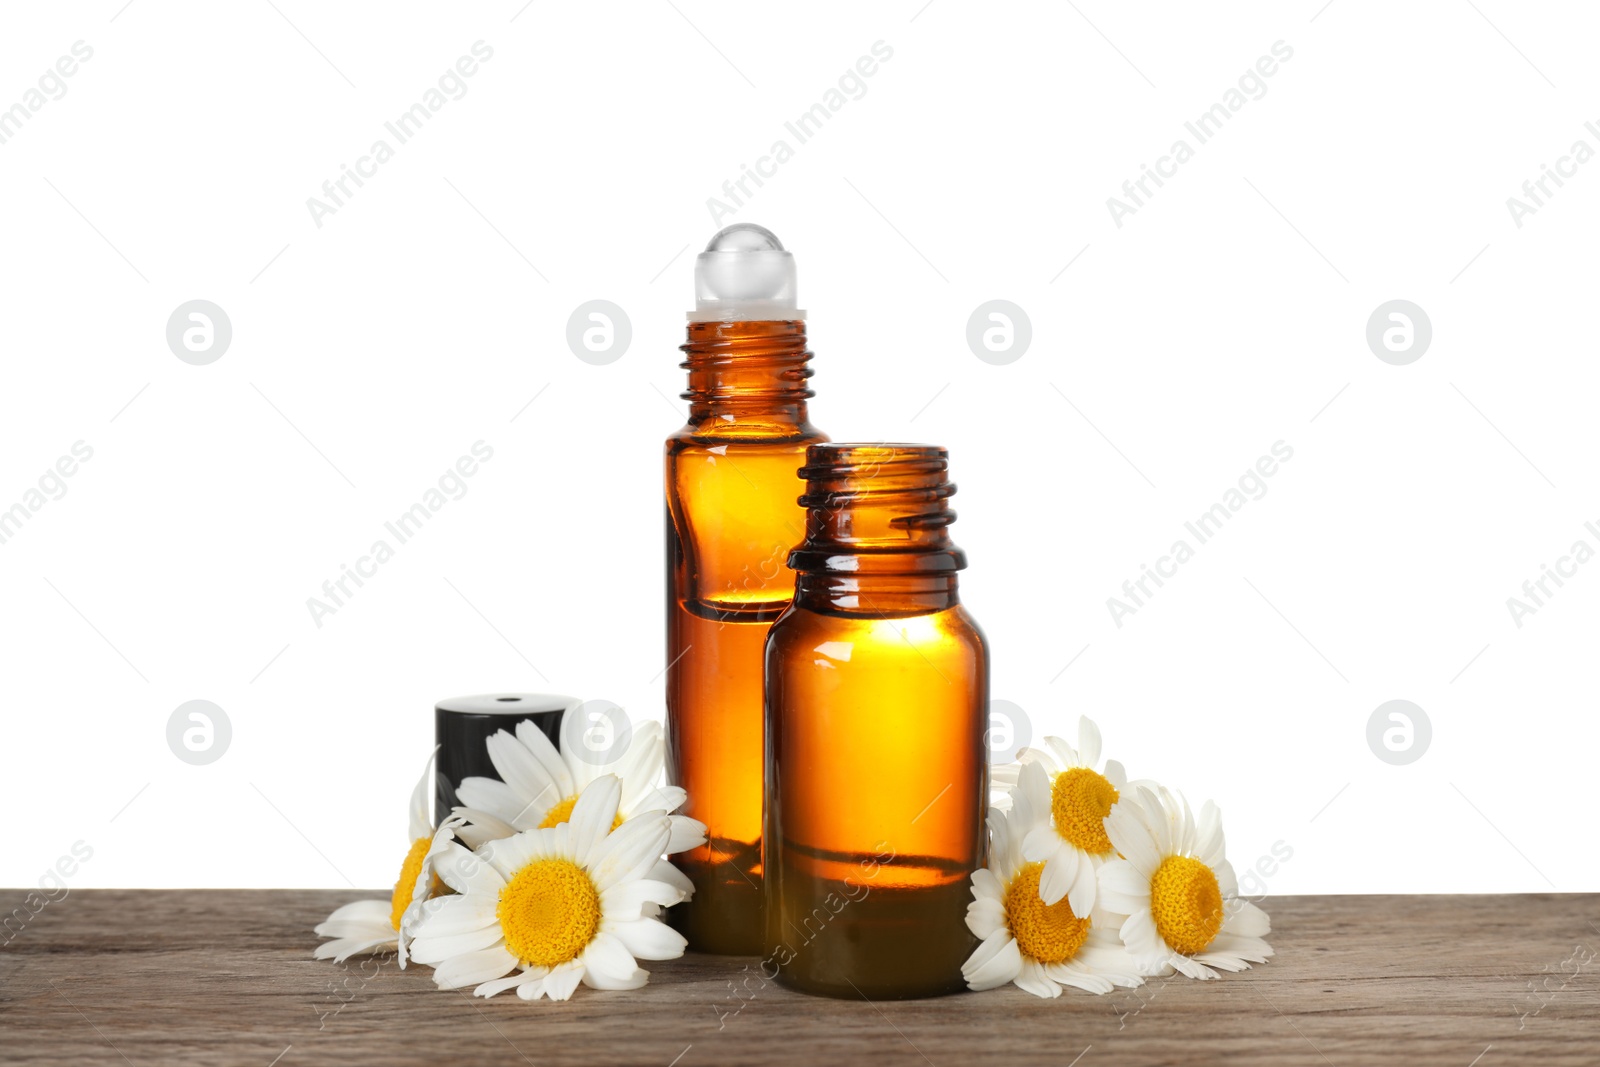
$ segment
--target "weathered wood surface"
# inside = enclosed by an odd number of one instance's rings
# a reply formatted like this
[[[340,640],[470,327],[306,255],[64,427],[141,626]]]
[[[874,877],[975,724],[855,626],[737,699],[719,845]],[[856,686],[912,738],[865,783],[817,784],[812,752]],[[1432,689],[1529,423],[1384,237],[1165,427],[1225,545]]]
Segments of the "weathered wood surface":
[[[1268,900],[1277,958],[1263,967],[1214,982],[1158,979],[1141,991],[1041,1001],[1013,989],[914,1002],[867,1003],[812,999],[760,981],[752,960],[698,956],[654,965],[651,984],[640,992],[602,994],[583,988],[566,1004],[524,1003],[511,994],[485,1000],[435,989],[426,970],[353,960],[342,966],[312,959],[313,925],[355,893],[318,891],[79,891],[42,909],[0,951],[0,1060],[6,1063],[219,1064],[505,1064],[684,1067],[712,1064],[1050,1064],[1056,1067],[1131,1064],[1373,1065],[1497,1067],[1506,1063],[1600,1065],[1600,895],[1291,897]],[[0,891],[7,910],[24,892]]]

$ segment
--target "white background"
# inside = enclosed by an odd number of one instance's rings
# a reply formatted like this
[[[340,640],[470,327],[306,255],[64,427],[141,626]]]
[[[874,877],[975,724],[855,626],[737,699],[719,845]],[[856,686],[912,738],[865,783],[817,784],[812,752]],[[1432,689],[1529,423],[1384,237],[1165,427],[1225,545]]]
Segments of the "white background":
[[[816,361],[814,420],[837,440],[923,439],[950,446],[967,603],[993,641],[994,696],[1025,708],[1035,737],[1093,715],[1128,769],[1222,804],[1237,868],[1283,843],[1293,854],[1269,880],[1272,893],[1596,890],[1600,863],[1582,832],[1597,743],[1593,658],[1600,563],[1590,563],[1518,628],[1505,602],[1598,523],[1594,253],[1600,162],[1587,164],[1519,229],[1505,203],[1600,120],[1595,14],[1582,4],[1408,3],[974,5],[942,0],[805,9],[685,0],[625,4],[333,5],[106,0],[95,4],[7,6],[0,20],[0,108],[15,104],[80,39],[94,55],[0,150],[4,380],[0,395],[0,509],[15,504],[80,439],[94,455],[0,550],[8,831],[0,884],[29,885],[78,839],[94,848],[74,885],[388,886],[406,845],[405,801],[430,746],[432,702],[459,693],[525,688],[616,699],[640,719],[664,714],[660,441],[682,423],[680,353],[694,251],[727,221],[770,225],[796,253]],[[319,628],[306,604],[481,439],[495,454],[428,526]],[[1106,605],[1280,439],[1294,458],[1138,612],[1115,625]],[[319,229],[306,205],[482,39],[494,58]],[[1422,359],[1392,367],[1366,347],[1368,315],[1397,297],[1425,308],[1435,335]],[[167,316],[197,297],[226,309],[234,340],[210,366],[181,363],[165,344]],[[567,316],[596,297],[625,308],[634,336],[618,362],[589,366],[566,347]],[[1033,344],[1009,366],[980,362],[964,340],[968,315],[995,297],[1026,309]],[[167,717],[187,699],[216,701],[233,725],[224,757],[191,767],[167,749]],[[1425,708],[1434,734],[1422,759],[1392,767],[1367,748],[1368,716],[1397,697]],[[1294,53],[1209,143],[1184,131],[1280,40]],[[784,131],[881,40],[894,53],[808,144]],[[1182,136],[1196,155],[1119,229],[1105,203]],[[783,137],[795,154],[733,215],[714,221],[706,202]]]

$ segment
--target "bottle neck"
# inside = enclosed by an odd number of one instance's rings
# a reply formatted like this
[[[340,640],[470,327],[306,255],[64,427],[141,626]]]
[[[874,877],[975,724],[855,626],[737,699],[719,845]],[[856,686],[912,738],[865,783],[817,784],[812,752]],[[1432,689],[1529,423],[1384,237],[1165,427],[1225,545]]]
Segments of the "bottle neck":
[[[808,485],[799,503],[807,509],[806,539],[789,557],[787,564],[797,572],[796,603],[816,610],[897,618],[942,610],[959,604],[957,572],[966,566],[965,554],[950,540],[948,528],[957,516],[947,503],[957,488],[947,479],[947,452],[934,446],[821,444],[809,447],[806,466],[799,472]]]
[[[688,387],[681,397],[690,402],[689,425],[698,436],[767,438],[797,436],[809,430],[807,399],[814,395],[807,382],[812,375],[804,322],[799,320],[735,322],[690,322],[687,341],[681,348],[687,358],[681,365],[688,373]]]
[[[797,576],[794,602],[798,607],[825,614],[842,614],[880,618],[899,618],[928,614],[952,608],[960,603],[956,575],[922,576],[861,574],[855,575],[802,573]]]

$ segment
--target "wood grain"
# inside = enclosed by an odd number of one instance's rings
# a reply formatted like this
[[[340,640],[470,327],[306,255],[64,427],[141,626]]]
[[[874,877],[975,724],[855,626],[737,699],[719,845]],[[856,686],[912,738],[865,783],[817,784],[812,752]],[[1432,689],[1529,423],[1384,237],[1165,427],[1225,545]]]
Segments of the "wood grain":
[[[636,993],[601,994],[581,987],[567,1004],[526,1003],[506,994],[488,1001],[434,988],[427,971],[353,960],[342,966],[312,959],[312,926],[356,893],[318,891],[75,891],[35,915],[0,952],[0,1059],[6,1063],[237,1064],[261,1067],[322,1063],[570,1065],[845,1064],[1050,1064],[1056,1067],[1122,1064],[1369,1065],[1492,1067],[1514,1063],[1593,1066],[1600,1056],[1600,895],[1287,897],[1267,900],[1277,957],[1265,966],[1211,983],[1159,978],[1141,991],[1041,1001],[1013,989],[932,1000],[876,1004],[808,998],[761,981],[752,960],[695,956],[653,965],[651,985]],[[0,902],[19,902],[24,891],[0,891]]]

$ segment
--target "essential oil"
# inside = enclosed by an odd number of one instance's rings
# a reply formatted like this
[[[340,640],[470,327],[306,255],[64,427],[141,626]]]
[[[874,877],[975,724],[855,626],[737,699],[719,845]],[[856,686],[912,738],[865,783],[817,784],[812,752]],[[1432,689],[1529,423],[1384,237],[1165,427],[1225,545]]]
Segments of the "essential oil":
[[[689,422],[666,441],[667,565],[667,726],[670,780],[689,794],[684,813],[708,824],[708,843],[674,858],[696,887],[692,898],[668,914],[696,952],[756,954],[762,942],[763,652],[768,628],[791,603],[795,579],[784,560],[803,534],[804,513],[796,501],[796,475],[809,445],[827,439],[808,420],[811,369],[803,313],[796,308],[793,258],[769,231],[744,223],[720,232],[697,262],[697,310],[691,313],[683,366],[688,372]]]
[[[950,484],[945,449],[921,445],[816,444],[807,450],[806,537],[787,561],[798,574],[794,603],[772,627],[766,642],[766,947],[779,982],[803,991],[839,997],[880,999],[944,994],[963,989],[961,966],[978,944],[965,925],[970,876],[986,859],[988,652],[981,630],[957,598],[957,575],[966,557],[948,538]]]

